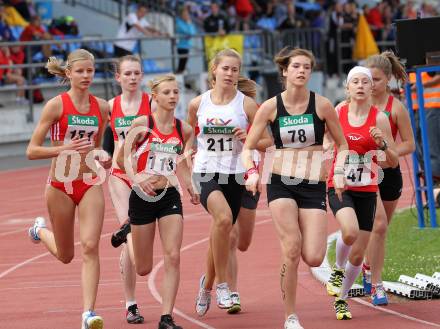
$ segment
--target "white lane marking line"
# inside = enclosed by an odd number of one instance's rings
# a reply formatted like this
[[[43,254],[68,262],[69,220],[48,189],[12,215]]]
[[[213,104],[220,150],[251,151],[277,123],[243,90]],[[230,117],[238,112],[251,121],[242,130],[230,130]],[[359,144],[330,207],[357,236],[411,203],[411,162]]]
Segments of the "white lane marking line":
[[[49,252],[45,252],[45,253],[35,256],[22,262],[17,264],[10,268],[0,273],[0,279],[20,268],[34,261],[49,255],[51,255],[51,253]],[[101,235],[100,239],[101,238],[103,238],[112,234],[113,233],[106,233],[108,234]],[[80,244],[80,241],[79,241],[74,244],[76,246]]]
[[[149,275],[148,282],[148,287],[153,297],[162,305],[162,299],[156,287],[155,283],[155,279],[158,272],[165,262],[162,259],[153,269]],[[173,311],[175,314],[196,325],[202,328],[209,329],[217,329],[211,326],[196,319],[188,315],[175,307]],[[185,246],[185,247],[181,248],[181,253],[194,247],[205,242],[209,241],[209,237],[208,237]],[[262,220],[255,223],[255,225],[261,225],[272,221],[272,219],[265,219],[267,220]]]
[[[353,298],[352,300],[356,301],[358,303],[371,308],[400,317],[409,320],[423,324],[435,327],[440,328],[440,325],[435,323],[430,322],[423,320],[395,311],[381,307],[379,307],[375,306],[370,303],[359,298]]]
[[[362,305],[367,306],[375,310],[390,314],[408,320],[426,325],[429,325],[435,327],[440,328],[440,325],[435,323],[430,322],[417,318],[395,311],[380,307],[373,306],[372,304],[363,300],[359,298],[349,298],[352,300]],[[327,249],[325,257],[323,262],[320,266],[315,268],[311,268],[312,273],[315,278],[320,282],[324,283],[325,279],[322,275],[322,269],[329,271],[331,271],[331,267],[328,261],[328,251],[330,246],[337,238],[341,234],[340,230],[329,235],[327,239]]]

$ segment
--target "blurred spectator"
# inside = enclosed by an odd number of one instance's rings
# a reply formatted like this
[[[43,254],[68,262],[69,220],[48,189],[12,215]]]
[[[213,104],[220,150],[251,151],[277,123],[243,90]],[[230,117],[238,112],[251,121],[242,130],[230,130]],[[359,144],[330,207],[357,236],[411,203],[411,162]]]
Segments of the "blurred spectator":
[[[4,41],[15,41],[11,29],[6,20],[7,16],[4,4],[0,2],[0,39]]]
[[[438,14],[434,6],[439,4],[432,1],[428,1],[424,0],[426,1],[422,3],[420,9],[420,17],[422,18],[429,17],[433,17],[437,15],[439,15]]]
[[[235,10],[237,19],[235,28],[237,29],[235,30],[249,30],[249,23],[251,18],[255,11],[252,3],[251,0],[234,0],[233,3]]]
[[[224,35],[230,31],[230,26],[229,26],[227,17],[221,12],[219,6],[217,2],[211,2],[211,15],[206,18],[204,22],[204,28],[205,32],[210,33],[216,33],[220,35]]]
[[[15,84],[19,87],[23,87],[25,83],[25,80],[21,73],[21,70],[14,69],[8,68],[0,68],[0,84]],[[10,52],[8,47],[0,47],[0,65],[12,65],[13,63],[10,57]],[[17,91],[17,97],[16,101],[20,104],[26,104],[27,102],[24,96],[26,92],[22,89]]]
[[[405,19],[414,19],[417,17],[417,13],[415,9],[414,8],[414,3],[412,0],[408,0],[404,6],[403,9],[402,14],[402,18]]]
[[[34,41],[49,40],[53,40],[53,36],[47,32],[45,28],[41,23],[41,19],[38,15],[31,18],[30,24],[23,30],[20,36],[20,41]],[[32,56],[41,51],[44,57],[45,58],[49,58],[52,54],[52,44],[45,44],[40,46],[31,46],[31,50]]]
[[[138,4],[136,12],[131,13],[125,17],[118,31],[117,38],[136,38],[144,36],[161,36],[162,34],[158,31],[152,27],[145,17],[148,12],[146,5]],[[134,49],[136,45],[137,40],[120,40],[115,42],[114,47],[114,55],[117,57],[121,57],[125,55],[133,54]]]
[[[381,38],[381,31],[384,27],[384,24],[382,16],[385,3],[380,0],[375,0],[376,4],[373,8],[369,9],[367,13],[365,13],[365,17],[370,26],[371,29],[374,36],[376,40],[380,40]]]
[[[32,17],[37,15],[34,5],[32,1],[20,0],[4,0],[5,3],[10,5],[14,7],[17,11],[26,21],[30,21]]]
[[[195,26],[192,21],[190,16],[188,6],[183,6],[180,10],[180,14],[176,21],[176,33],[179,38],[177,44],[177,51],[180,56],[178,66],[176,73],[184,73],[188,59],[188,55],[191,48],[192,44],[191,36],[195,35],[197,31]]]

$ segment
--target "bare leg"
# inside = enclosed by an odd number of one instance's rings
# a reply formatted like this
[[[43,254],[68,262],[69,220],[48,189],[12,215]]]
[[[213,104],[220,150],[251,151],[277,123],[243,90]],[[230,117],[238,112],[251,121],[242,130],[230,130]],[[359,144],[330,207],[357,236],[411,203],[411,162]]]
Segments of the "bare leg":
[[[181,215],[170,215],[159,219],[159,230],[161,238],[164,256],[164,267],[165,273],[162,285],[162,315],[168,314],[172,314],[180,280],[180,252],[183,234],[183,220]]]

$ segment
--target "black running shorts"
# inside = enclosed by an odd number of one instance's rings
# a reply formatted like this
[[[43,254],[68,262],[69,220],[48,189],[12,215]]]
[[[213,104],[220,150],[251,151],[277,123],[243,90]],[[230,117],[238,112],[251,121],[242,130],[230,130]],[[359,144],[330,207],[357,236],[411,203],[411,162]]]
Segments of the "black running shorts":
[[[283,176],[272,173],[269,181],[267,185],[267,195],[268,203],[277,199],[286,198],[295,200],[299,208],[306,209],[319,209],[326,210],[326,183],[323,181],[311,181],[303,179],[297,179],[293,177]]]
[[[377,200],[377,196],[376,192],[361,192],[357,191],[345,190],[342,194],[342,203],[338,198],[335,192],[334,188],[329,188],[328,193],[329,204],[332,211],[335,216],[340,209],[347,207],[353,208],[356,214],[360,231],[361,230],[371,232],[373,227],[374,220],[376,209]]]
[[[208,209],[207,201],[210,194],[214,191],[218,191],[222,192],[231,210],[233,218],[233,224],[235,224],[241,206],[243,193],[245,189],[243,182],[243,173],[239,174],[204,173],[193,173],[193,179],[200,192],[200,202],[207,211]]]
[[[401,171],[399,165],[395,168],[389,168],[383,169],[384,176],[379,186],[380,196],[383,201],[394,201],[399,199],[402,193],[403,182],[402,177]]]
[[[150,198],[146,197],[145,193],[139,192],[139,188],[134,185],[129,198],[129,209],[128,213],[131,226],[132,225],[143,225],[153,223],[158,219],[170,215],[183,215],[182,206],[180,195],[176,188],[172,187],[165,189],[156,190],[157,195]]]

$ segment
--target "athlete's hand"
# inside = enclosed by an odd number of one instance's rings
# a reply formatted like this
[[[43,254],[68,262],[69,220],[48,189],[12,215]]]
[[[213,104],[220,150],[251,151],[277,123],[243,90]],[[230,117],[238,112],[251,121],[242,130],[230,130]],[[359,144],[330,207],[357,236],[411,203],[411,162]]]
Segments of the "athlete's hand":
[[[81,154],[85,154],[89,152],[94,149],[94,145],[87,137],[79,138],[79,136],[75,136],[71,141],[69,144],[67,144],[63,145],[63,150],[73,150],[78,152]]]
[[[260,175],[256,172],[249,175],[245,183],[246,189],[246,190],[250,192],[255,196],[255,195],[257,192],[257,191],[261,192]]]
[[[152,196],[156,196],[157,194],[155,190],[155,184],[158,180],[158,178],[154,176],[149,176],[149,177],[139,183],[140,188],[147,194]]]
[[[95,150],[97,153],[95,157],[95,158],[100,164],[104,169],[109,169],[112,165],[112,157],[104,150],[100,150]]]
[[[337,174],[335,175],[333,175],[333,183],[336,195],[341,203],[343,201],[342,194],[344,192],[345,186],[345,175]]]
[[[378,127],[372,126],[369,130],[370,135],[374,140],[377,146],[382,147],[383,145],[384,136],[383,133]]]
[[[190,201],[193,205],[197,205],[200,204],[200,194],[196,193],[193,186],[189,186],[187,189],[187,190],[190,195]]]
[[[239,140],[243,142],[244,142],[247,136],[247,131],[244,129],[238,128],[240,127],[235,127],[232,131],[235,137]]]

